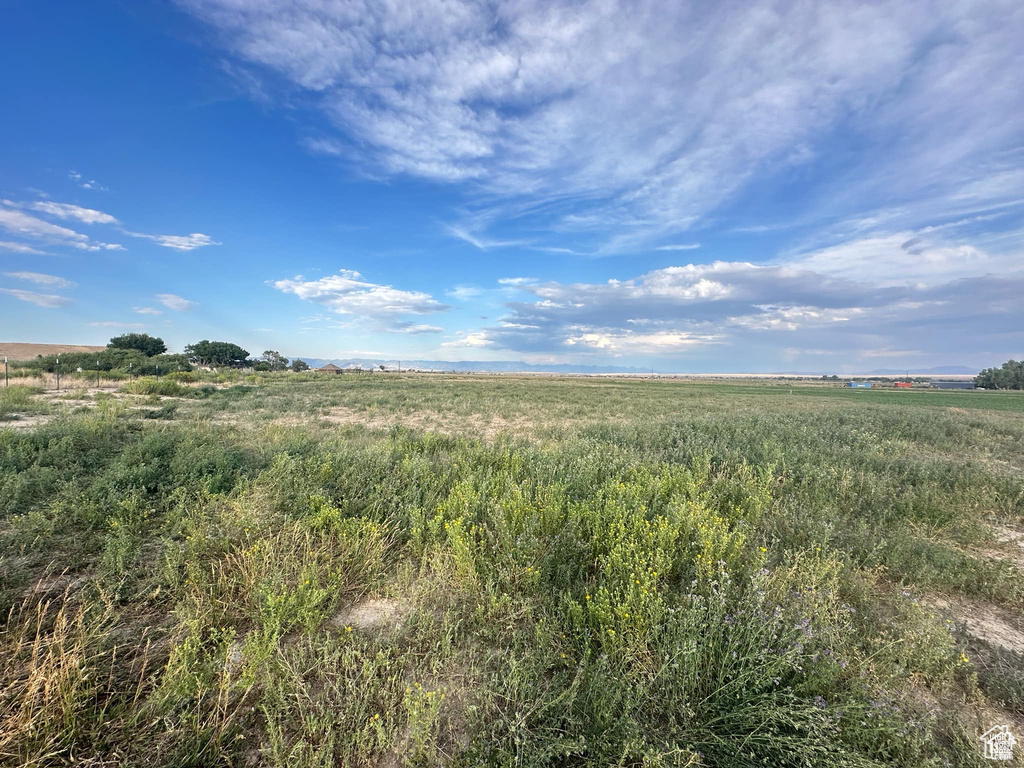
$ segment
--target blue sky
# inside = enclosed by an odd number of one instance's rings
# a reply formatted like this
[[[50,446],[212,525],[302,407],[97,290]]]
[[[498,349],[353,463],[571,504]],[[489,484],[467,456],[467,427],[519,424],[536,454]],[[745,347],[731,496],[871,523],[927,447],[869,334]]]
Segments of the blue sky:
[[[986,366],[1024,355],[1024,48],[1024,6],[1017,2],[715,3],[526,0],[480,3],[451,0],[184,0],[174,3],[14,0],[3,5],[0,48],[0,340],[95,344],[132,329],[161,335],[175,350],[204,337],[238,342],[255,354],[273,348],[289,355],[615,364],[679,371],[863,370],[957,364]]]

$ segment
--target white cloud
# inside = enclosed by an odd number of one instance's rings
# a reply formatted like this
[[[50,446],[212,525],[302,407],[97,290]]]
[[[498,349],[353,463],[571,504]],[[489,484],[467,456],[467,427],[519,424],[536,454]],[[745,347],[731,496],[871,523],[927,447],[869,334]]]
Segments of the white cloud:
[[[115,321],[97,321],[89,323],[91,326],[98,327],[123,328],[145,328],[144,324],[138,323],[127,323]]]
[[[135,237],[151,240],[162,246],[183,251],[188,251],[207,246],[221,244],[205,234],[197,233],[182,236],[174,235],[154,235],[125,231],[125,233]]]
[[[0,227],[18,236],[51,244],[68,246],[87,251],[120,250],[122,245],[93,241],[86,235],[65,227],[48,222],[16,209],[20,205],[9,200],[0,200]]]
[[[721,337],[717,335],[697,334],[680,331],[666,331],[650,333],[635,333],[627,331],[614,333],[602,332],[587,332],[567,337],[564,342],[568,347],[580,346],[596,351],[606,352],[614,355],[629,354],[675,354],[697,346],[720,343]]]
[[[0,207],[0,226],[15,234],[30,238],[47,239],[51,241],[63,241],[78,247],[85,245],[89,242],[88,236],[62,226],[55,225],[19,211],[8,208]],[[10,201],[4,200],[0,202],[5,206],[13,205]]]
[[[655,250],[662,251],[682,251],[699,249],[701,247],[699,243],[693,243],[691,244],[669,244],[656,247]]]
[[[492,345],[492,343],[485,331],[478,331],[480,332],[460,333],[458,338],[452,341],[444,342],[440,345],[443,348],[484,348]]]
[[[163,314],[162,310],[157,309],[149,307],[133,307],[133,311],[139,314],[148,315],[161,315]]]
[[[15,279],[28,281],[40,285],[61,289],[74,287],[76,284],[70,281],[60,277],[46,274],[27,271],[18,271],[16,272],[5,272],[4,275]]]
[[[85,179],[81,174],[74,170],[68,172],[68,178],[79,186],[84,189],[106,191],[106,187],[102,186],[95,179]]]
[[[414,335],[440,333],[444,330],[442,327],[433,325],[397,322],[388,327],[381,328],[386,332],[395,333],[401,333]]]
[[[0,292],[10,295],[20,300],[35,304],[40,307],[53,308],[57,308],[69,305],[74,302],[70,299],[62,296],[50,294],[43,294],[35,292],[17,289],[0,288]]]
[[[9,241],[0,241],[0,250],[5,250],[17,253],[44,255],[45,252],[25,244]]]
[[[26,203],[0,199],[0,227],[23,237],[53,244],[69,246],[88,251],[123,250],[123,245],[92,240],[89,236],[63,226],[52,223],[23,212],[29,210],[62,220],[75,220],[86,224],[117,226],[122,234],[155,242],[161,246],[183,251],[190,251],[201,247],[221,244],[202,232],[185,235],[155,235],[131,231],[120,227],[120,221],[112,215],[98,210],[65,203],[58,203],[45,200]],[[23,252],[23,248],[9,248]]]
[[[847,179],[830,173],[819,199],[862,208],[896,200],[919,200],[922,216],[962,200],[989,206],[1021,190],[1011,177],[1024,97],[1015,80],[1024,63],[1018,32],[1024,22],[1022,5],[993,0],[965,4],[889,0],[868,4],[845,0],[832,3],[718,4],[612,0],[395,0],[370,7],[361,2],[179,0],[180,4],[219,31],[223,42],[240,60],[272,72],[308,95],[338,132],[315,139],[315,147],[381,172],[471,183],[481,194],[478,209],[529,216],[540,225],[591,236],[605,253],[627,251],[691,227],[731,201],[752,181],[830,155],[837,130],[855,139],[845,146],[864,147]],[[464,229],[465,241],[492,248],[479,229]]]
[[[154,295],[156,299],[167,308],[177,311],[187,311],[198,305],[197,302],[189,300],[175,294],[163,293]]]
[[[960,277],[999,273],[1022,266],[1022,252],[1019,248],[993,255],[967,242],[958,243],[935,239],[935,234],[943,227],[931,227],[918,231],[906,231],[861,238],[806,253],[782,257],[775,262],[793,269],[802,269],[855,280],[868,280],[887,285],[915,283],[928,284]]]
[[[365,280],[359,272],[343,269],[337,274],[314,280],[307,280],[300,276],[289,279],[275,281],[271,284],[278,290],[295,295],[305,300],[324,305],[334,313],[373,320],[380,330],[408,333],[424,333],[441,331],[435,326],[418,325],[399,319],[402,314],[424,315],[449,310],[449,306],[437,301],[428,293],[398,289],[390,285],[377,284]]]
[[[484,294],[484,290],[476,286],[458,285],[446,291],[446,295],[450,296],[456,299],[463,301],[479,297]]]
[[[86,208],[75,205],[43,201],[28,203],[24,206],[33,210],[51,215],[61,219],[74,219],[89,224],[117,224],[117,219],[112,215],[93,209]]]
[[[495,248],[501,248],[527,245],[529,241],[519,240],[500,240],[492,239],[475,235],[458,226],[450,225],[446,225],[446,229],[451,235],[468,243],[481,250],[487,250]]]
[[[355,314],[375,317],[390,316],[407,313],[414,314],[425,314],[447,310],[448,306],[436,301],[428,293],[400,290],[388,285],[375,284],[362,279],[362,274],[352,270],[340,270],[339,274],[308,281],[299,276],[289,280],[278,280],[273,283],[274,287],[286,293],[292,293],[305,300],[323,304],[338,314]]]
[[[1003,260],[1000,272],[984,276],[963,273],[957,263],[957,253],[973,259],[973,252],[939,242],[913,243],[903,234],[884,247],[914,253],[922,265],[916,273],[908,266],[891,281],[881,265],[888,258],[886,249],[848,271],[845,267],[860,246],[849,244],[850,251],[794,257],[794,261],[760,265],[740,261],[682,265],[659,269],[628,279],[611,279],[601,283],[562,283],[554,281],[510,280],[526,300],[507,302],[508,313],[492,326],[462,332],[441,347],[513,351],[517,354],[599,359],[602,355],[636,359],[723,358],[727,347],[734,366],[736,351],[742,350],[742,365],[759,358],[776,362],[814,355],[861,355],[913,349],[917,356],[935,358],[959,349],[964,356],[984,343],[989,355],[1008,354],[1024,342],[1024,262]]]

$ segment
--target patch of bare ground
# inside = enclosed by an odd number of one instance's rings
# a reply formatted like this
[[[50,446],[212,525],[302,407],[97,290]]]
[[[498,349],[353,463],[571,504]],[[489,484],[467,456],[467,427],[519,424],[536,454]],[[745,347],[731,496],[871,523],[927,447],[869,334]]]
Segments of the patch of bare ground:
[[[974,602],[958,601],[945,597],[934,597],[924,602],[950,619],[965,626],[968,633],[992,645],[1020,654],[1024,654],[1024,623],[1020,616],[1015,616],[995,606]]]
[[[23,429],[29,429],[43,425],[47,423],[54,418],[52,415],[40,415],[12,414],[12,418],[7,420],[0,421],[0,428]]]
[[[412,612],[412,605],[410,601],[387,598],[372,598],[354,605],[345,607],[329,620],[328,624],[334,628],[343,630],[350,627],[357,630],[382,631],[397,629]]]
[[[448,435],[462,435],[477,436],[490,441],[503,432],[522,434],[531,432],[536,425],[528,419],[508,419],[496,414],[487,415],[476,413],[466,415],[436,411],[414,411],[406,413],[374,413],[340,406],[332,408],[320,419],[333,424],[346,425],[359,424],[369,429],[382,430],[400,426],[418,430],[432,431]]]
[[[983,547],[977,551],[982,555],[989,558],[1010,562],[1024,572],[1024,532],[998,524],[992,526],[995,534],[995,539],[1000,547]]]

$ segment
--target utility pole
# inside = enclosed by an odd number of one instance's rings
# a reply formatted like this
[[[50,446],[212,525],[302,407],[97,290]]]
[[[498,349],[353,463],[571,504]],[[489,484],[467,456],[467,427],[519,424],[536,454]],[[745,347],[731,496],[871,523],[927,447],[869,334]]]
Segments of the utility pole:
[[[129,376],[130,382],[133,381],[133,363],[129,362]]]
[[[8,363],[8,359],[6,355],[4,359],[5,369],[5,387],[9,386]]]
[[[97,358],[96,365],[96,387],[99,388],[100,384],[100,363]]]
[[[55,371],[56,377],[56,390],[59,391],[60,389],[60,383],[59,356],[56,359]]]

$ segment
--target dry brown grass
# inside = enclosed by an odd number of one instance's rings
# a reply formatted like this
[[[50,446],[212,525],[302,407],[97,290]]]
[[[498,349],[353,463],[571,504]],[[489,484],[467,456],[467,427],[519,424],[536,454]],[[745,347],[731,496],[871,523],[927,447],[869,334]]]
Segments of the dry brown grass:
[[[373,430],[387,430],[397,426],[418,430],[427,430],[449,435],[471,435],[491,441],[504,431],[520,435],[532,432],[538,424],[528,418],[511,419],[495,414],[486,415],[475,413],[466,415],[449,413],[433,410],[420,410],[404,413],[364,411],[341,406],[330,409],[321,419],[330,423],[342,425],[358,424]]]
[[[105,350],[107,346],[62,344],[23,343],[14,342],[0,342],[0,356],[5,356],[14,361],[32,360],[41,354],[43,356],[73,352],[99,352]]]

